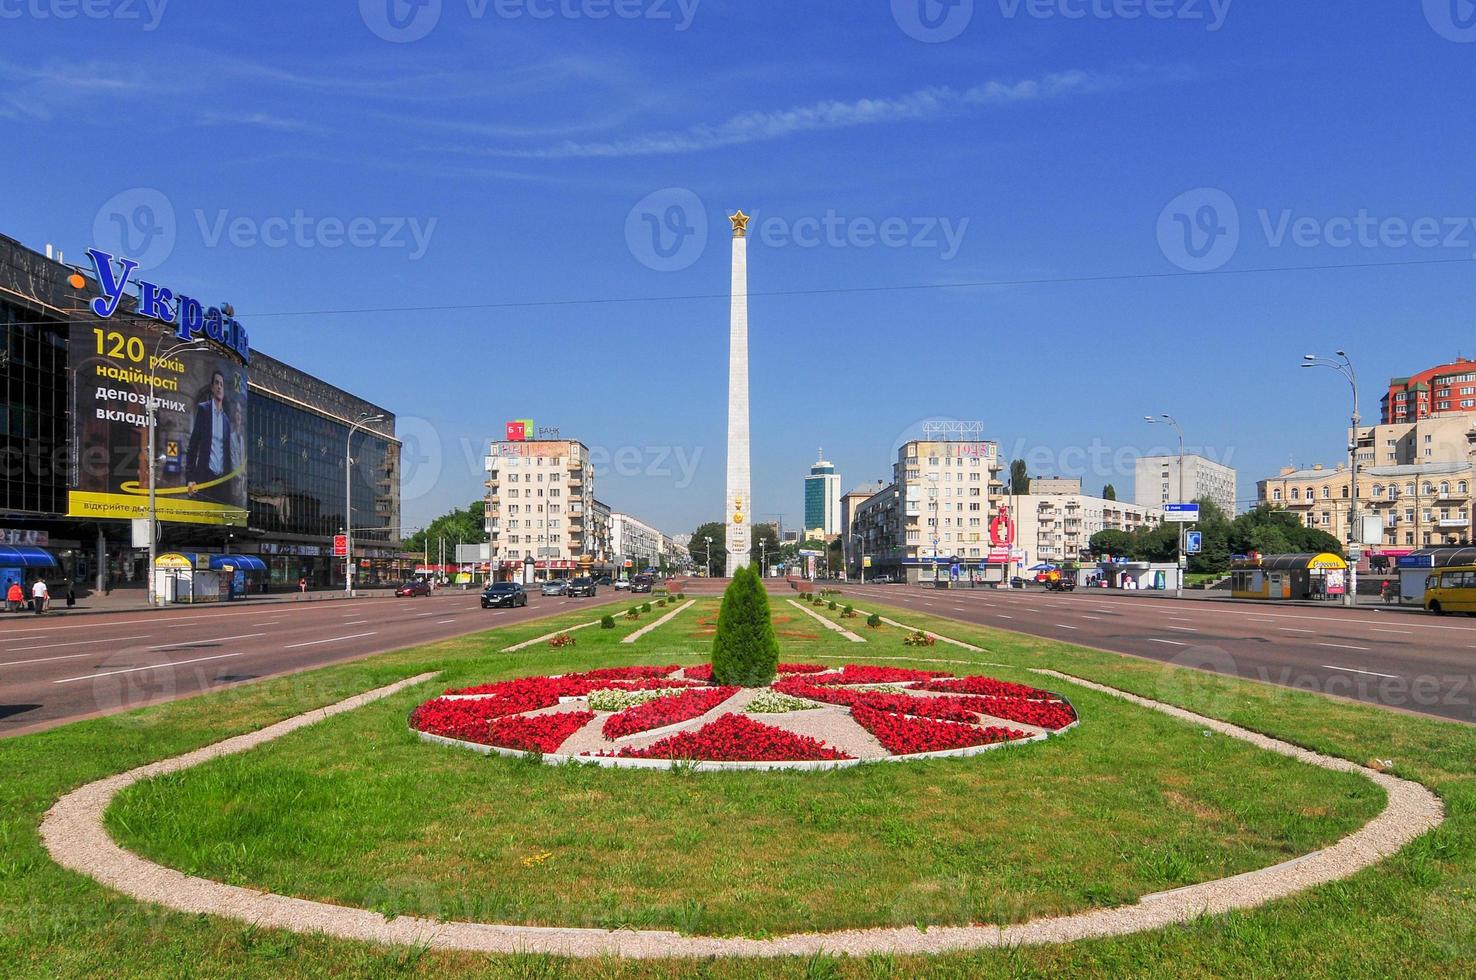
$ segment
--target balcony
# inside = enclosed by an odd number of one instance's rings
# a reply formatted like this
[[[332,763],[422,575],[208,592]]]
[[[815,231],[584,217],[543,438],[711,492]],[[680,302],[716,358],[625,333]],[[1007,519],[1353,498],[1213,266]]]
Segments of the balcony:
[[[1460,517],[1442,518],[1438,520],[1437,525],[1440,529],[1464,529],[1469,527],[1471,523],[1469,517]]]
[[[1305,508],[1314,506],[1316,502],[1315,498],[1309,497],[1303,498],[1294,498],[1284,502],[1286,507],[1293,508]]]

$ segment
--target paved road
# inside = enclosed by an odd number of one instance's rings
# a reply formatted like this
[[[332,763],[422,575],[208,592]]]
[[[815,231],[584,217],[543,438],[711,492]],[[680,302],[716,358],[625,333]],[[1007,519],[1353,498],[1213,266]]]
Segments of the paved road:
[[[107,714],[255,680],[556,614],[591,600],[531,597],[527,607],[514,610],[481,610],[478,593],[457,591],[413,599],[376,598],[329,602],[260,604],[256,606],[66,618],[9,617],[0,623],[0,737],[39,730],[90,716]]]
[[[897,585],[864,587],[853,583],[840,586],[847,596],[878,601],[944,617],[1254,679],[1467,722],[1476,722],[1476,620],[1372,609],[1312,608],[1186,599],[1180,601],[1085,591],[1068,594],[1010,590],[946,590]]]

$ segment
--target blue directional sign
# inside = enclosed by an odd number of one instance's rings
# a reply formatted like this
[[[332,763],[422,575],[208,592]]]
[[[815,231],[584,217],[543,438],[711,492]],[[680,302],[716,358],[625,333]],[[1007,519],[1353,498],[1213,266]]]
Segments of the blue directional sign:
[[[1199,520],[1200,510],[1198,503],[1178,503],[1176,504],[1165,504],[1164,509],[1164,519],[1168,522],[1191,523]]]
[[[1202,552],[1203,532],[1195,530],[1186,532],[1186,552],[1190,554],[1197,554]]]

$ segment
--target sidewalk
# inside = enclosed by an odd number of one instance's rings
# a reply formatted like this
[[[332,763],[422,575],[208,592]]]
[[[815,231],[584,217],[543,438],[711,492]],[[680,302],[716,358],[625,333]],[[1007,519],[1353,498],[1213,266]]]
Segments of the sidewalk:
[[[166,615],[173,612],[218,608],[238,608],[308,602],[345,601],[349,598],[341,591],[323,590],[300,593],[295,590],[245,596],[229,602],[214,602],[175,604],[164,607],[149,607],[144,589],[116,589],[110,594],[95,593],[79,599],[75,608],[66,608],[64,593],[52,595],[50,609],[41,618],[67,617],[127,613],[155,612]],[[353,599],[360,600],[393,598],[393,588],[358,589]],[[0,612],[0,622],[37,617],[29,609],[16,613]],[[450,587],[437,590],[432,597],[463,594],[459,588]]]
[[[1347,610],[1340,600],[1303,600],[1299,599],[1275,600],[1240,598],[1231,595],[1228,590],[1212,590],[1186,589],[1181,600],[1172,590],[1130,590],[1081,587],[1068,594],[1110,596],[1149,600],[1199,601],[1220,604],[1240,604],[1262,607],[1299,607],[1332,610]],[[1359,594],[1354,609],[1425,614],[1421,606],[1384,602],[1379,595]],[[1046,590],[1040,588],[1028,589],[999,589],[1004,592],[1045,594]],[[918,587],[932,592],[932,585]],[[970,591],[966,585],[956,591]]]

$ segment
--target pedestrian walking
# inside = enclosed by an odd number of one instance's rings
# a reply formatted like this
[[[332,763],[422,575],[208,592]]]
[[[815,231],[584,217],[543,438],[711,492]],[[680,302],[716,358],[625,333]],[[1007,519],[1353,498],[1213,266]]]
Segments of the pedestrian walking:
[[[66,603],[69,610],[75,608],[76,603],[75,586],[69,583],[66,596]]]
[[[6,599],[7,610],[10,612],[19,612],[25,604],[25,595],[23,589],[18,581],[13,581],[7,590]]]
[[[305,594],[307,592],[308,584],[306,578],[303,577],[299,579],[298,587],[301,594]]]
[[[32,588],[32,597],[33,611],[37,616],[44,612],[49,601],[49,589],[43,577],[36,581]]]

